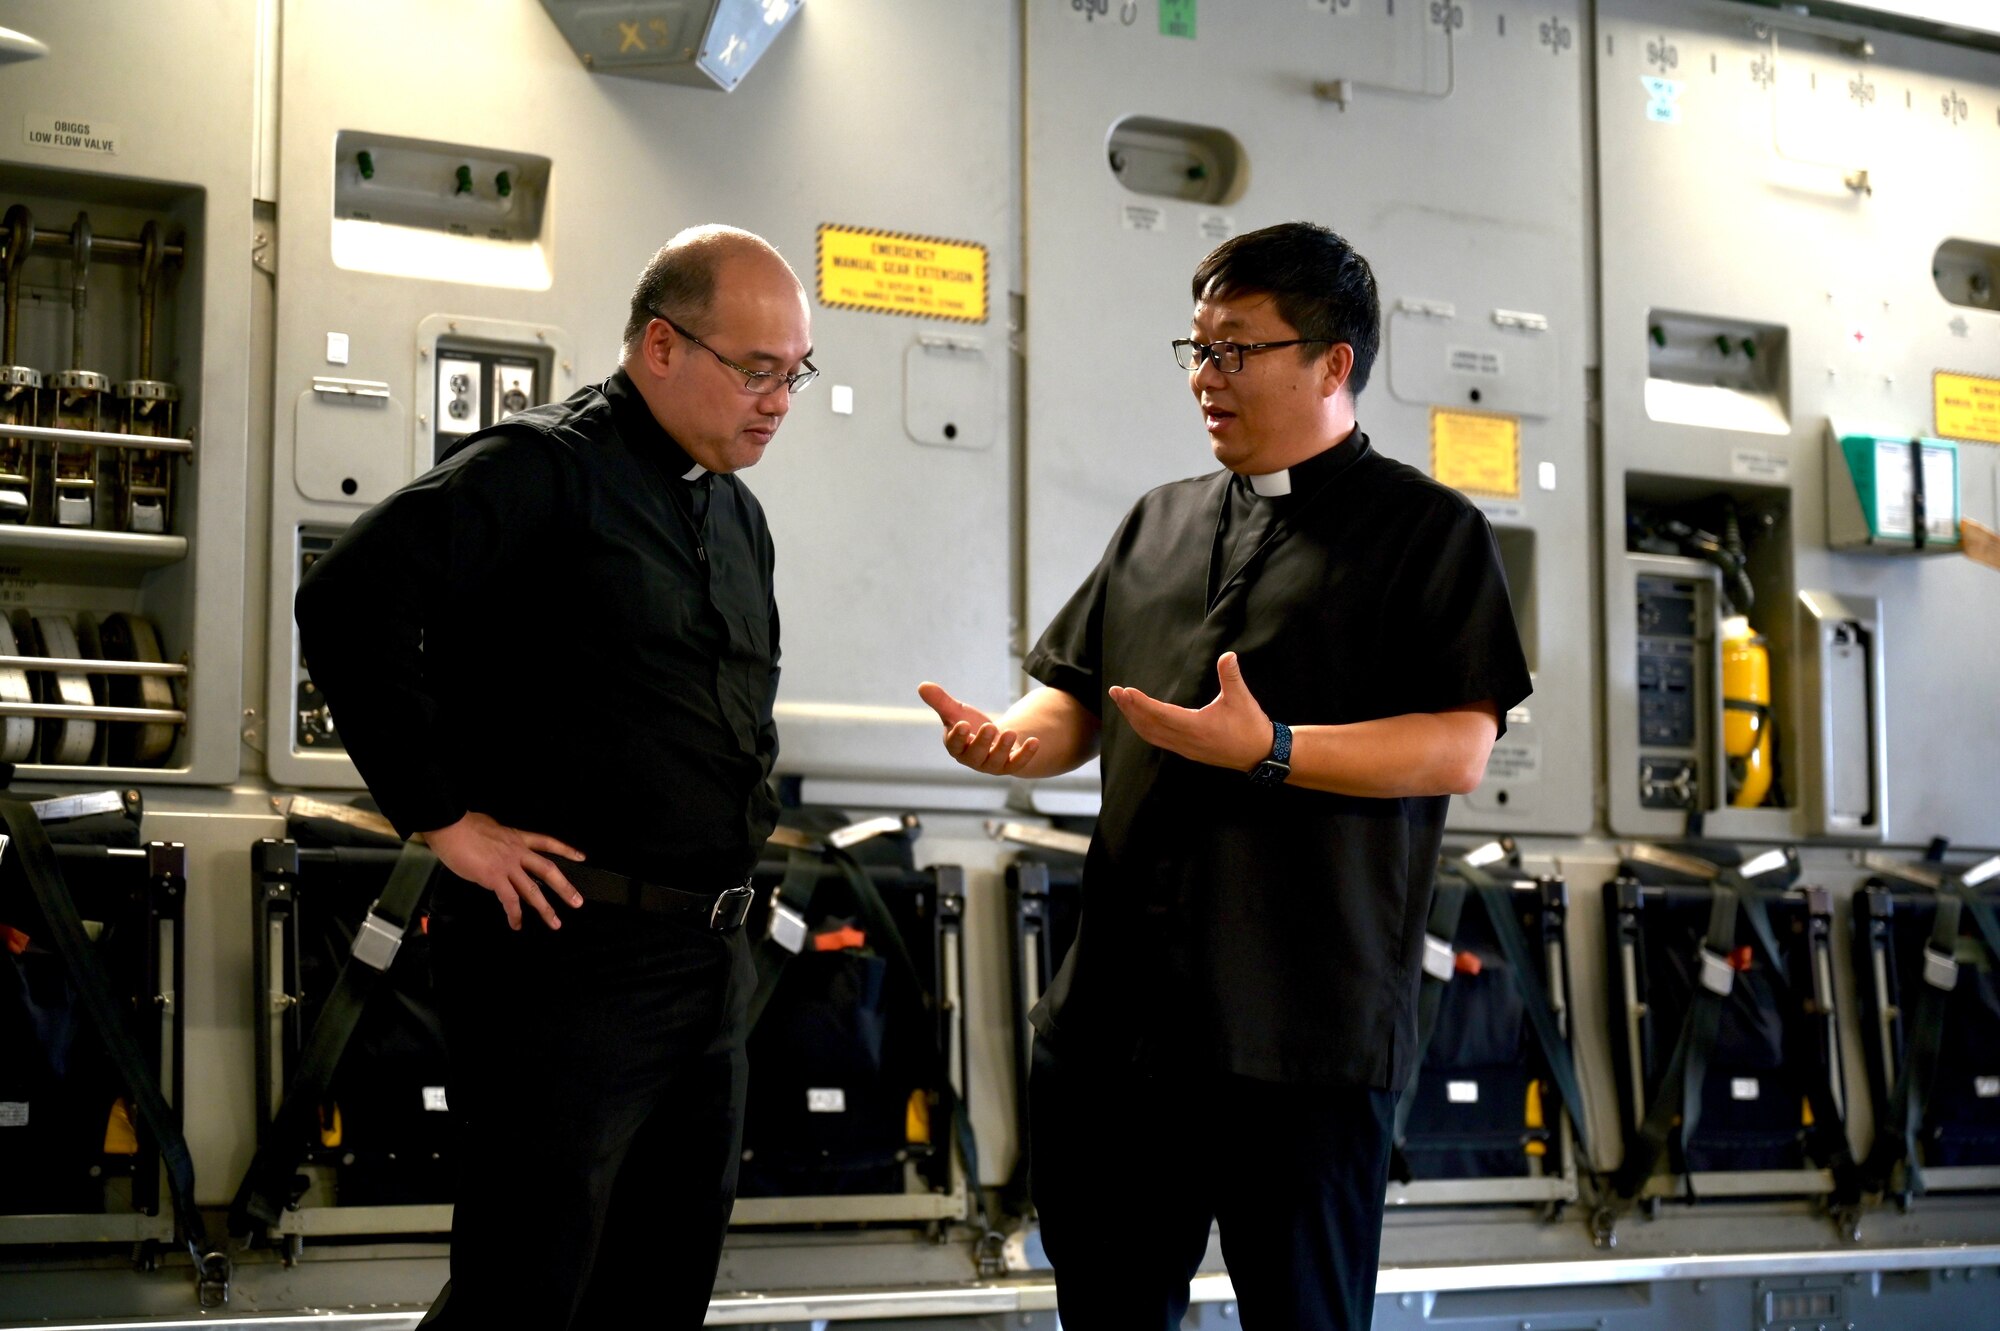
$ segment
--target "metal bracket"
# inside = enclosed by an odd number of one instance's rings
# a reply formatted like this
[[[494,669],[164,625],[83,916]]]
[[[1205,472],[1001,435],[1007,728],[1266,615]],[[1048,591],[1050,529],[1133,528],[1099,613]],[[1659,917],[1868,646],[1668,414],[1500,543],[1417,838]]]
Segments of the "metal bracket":
[[[919,829],[919,822],[914,814],[885,815],[837,829],[828,834],[827,843],[837,849],[847,849],[878,836],[913,833]]]
[[[228,1254],[220,1249],[199,1255],[197,1271],[197,1294],[199,1306],[204,1309],[220,1308],[229,1302],[232,1282],[232,1265]]]
[[[1456,316],[1455,306],[1452,302],[1419,298],[1403,297],[1396,301],[1396,312],[1447,321],[1454,320]]]
[[[1791,860],[1784,849],[1773,849],[1757,856],[1742,864],[1738,870],[1739,875],[1747,881],[1789,867]]]
[[[1707,860],[1647,843],[1629,843],[1620,845],[1619,852],[1622,857],[1637,863],[1647,864],[1689,876],[1712,881],[1722,873],[1720,867]]]
[[[1590,1222],[1591,1237],[1594,1246],[1603,1249],[1612,1249],[1617,1246],[1618,1238],[1616,1231],[1617,1211],[1610,1205],[1601,1205],[1593,1211]]]
[[[1084,834],[1060,829],[1016,822],[1004,822],[995,820],[986,822],[985,830],[990,837],[1001,842],[1070,854],[1080,857],[1086,856],[1091,838]]]
[[[812,854],[821,854],[825,849],[824,843],[804,832],[794,828],[781,825],[773,828],[767,839],[767,844],[785,849],[801,851]]]
[[[1538,313],[1497,308],[1491,311],[1492,320],[1496,326],[1532,332],[1547,332],[1550,326],[1547,316]]]
[[[385,382],[322,376],[313,376],[311,391],[317,394],[335,397],[350,397],[385,402],[391,398],[391,387]]]

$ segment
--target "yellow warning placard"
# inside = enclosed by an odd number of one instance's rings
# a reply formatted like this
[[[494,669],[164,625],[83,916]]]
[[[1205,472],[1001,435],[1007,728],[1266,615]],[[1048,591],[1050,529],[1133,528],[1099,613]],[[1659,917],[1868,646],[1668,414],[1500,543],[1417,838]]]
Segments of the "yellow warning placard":
[[[988,257],[985,245],[874,229],[821,224],[818,231],[818,284],[820,305],[830,308],[855,309],[966,323],[986,322],[988,305]]]
[[[2000,379],[1940,371],[1934,374],[1934,421],[1936,434],[1944,438],[2000,445]]]
[[[1519,417],[1434,407],[1431,413],[1431,449],[1433,478],[1462,492],[1508,498],[1520,497],[1520,432]]]

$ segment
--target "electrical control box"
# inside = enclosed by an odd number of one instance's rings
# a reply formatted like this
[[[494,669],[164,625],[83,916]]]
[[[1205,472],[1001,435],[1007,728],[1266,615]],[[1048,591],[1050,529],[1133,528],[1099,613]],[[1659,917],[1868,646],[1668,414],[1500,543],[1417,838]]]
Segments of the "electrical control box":
[[[1714,565],[1674,556],[1629,555],[1632,584],[1631,614],[1632,712],[1625,726],[1636,751],[1636,763],[1614,764],[1614,780],[1627,787],[1643,817],[1657,813],[1681,817],[1713,806],[1718,783],[1716,724],[1719,655],[1717,606],[1720,575]]]
[[[511,347],[453,338],[440,339],[436,348],[434,460],[441,460],[457,440],[498,423],[519,412],[546,401],[549,351],[546,345]]]

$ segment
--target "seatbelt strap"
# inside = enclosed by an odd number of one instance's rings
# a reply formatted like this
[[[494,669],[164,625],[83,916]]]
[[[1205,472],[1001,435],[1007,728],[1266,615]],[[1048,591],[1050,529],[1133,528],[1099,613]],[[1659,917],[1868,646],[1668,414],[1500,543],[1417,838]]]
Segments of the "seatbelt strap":
[[[816,855],[796,847],[789,849],[786,875],[777,896],[797,914],[801,931],[818,882],[828,868],[840,874],[848,884],[869,942],[904,979],[920,1006],[910,1019],[920,1020],[929,1034],[928,1051],[932,1057],[929,1079],[959,1155],[967,1189],[977,1206],[983,1231],[977,1258],[986,1268],[999,1261],[998,1245],[1005,1240],[980,1180],[976,1139],[969,1115],[954,1086],[944,1044],[937,1037],[935,1006],[938,1000],[916,967],[901,931],[867,869],[847,849],[828,843]],[[774,921],[774,931],[759,954],[759,983],[751,1003],[750,1028],[753,1032],[767,1008],[791,959],[801,949],[782,946],[775,931],[793,926]]]
[[[202,1307],[214,1306],[226,1300],[231,1272],[226,1254],[212,1249],[195,1197],[193,1162],[175,1110],[168,1105],[125,1021],[124,1005],[116,998],[63,879],[60,863],[39,819],[28,802],[9,796],[0,798],[0,812],[15,859],[36,902],[54,948],[66,968],[94,1028],[131,1099],[132,1106],[156,1145],[167,1174],[170,1197],[180,1233],[195,1264]]]
[[[1403,1151],[1407,1127],[1446,987],[1454,977],[1456,956],[1454,944],[1467,892],[1464,883],[1454,876],[1456,868],[1448,863],[1440,864],[1427,920],[1422,965],[1423,972],[1417,1007],[1417,1038],[1414,1062],[1407,1081],[1396,1102],[1393,1119],[1391,1177],[1405,1182],[1412,1176]]]
[[[922,1015],[931,1034],[932,1081],[959,1154],[967,1189],[977,1207],[983,1229],[980,1258],[984,1262],[998,1255],[984,1251],[1001,1240],[1002,1232],[980,1180],[976,1138],[968,1112],[954,1085],[945,1042],[938,1038],[935,1009],[938,999],[918,971],[899,926],[865,867],[846,851],[830,846],[825,856],[844,874],[859,907],[862,925],[871,942],[909,982],[910,990],[922,1000]]]
[[[1948,885],[1941,885],[1935,895],[1934,927],[1924,949],[1923,967],[1899,1072],[1864,1171],[1873,1186],[1922,1196],[1923,1182],[1917,1141],[1935,1077],[1947,1000],[1959,977],[1956,950],[1964,899]]]
[[[395,959],[405,932],[418,913],[438,863],[435,854],[419,841],[404,842],[382,892],[357,929],[349,956],[322,1006],[279,1106],[229,1208],[231,1232],[260,1239],[299,1195],[298,1167],[306,1151],[319,1111],[368,1000]]]
[[[1741,876],[1728,870],[1712,886],[1711,917],[1697,960],[1696,982],[1678,1040],[1643,1121],[1628,1145],[1625,1158],[1613,1179],[1618,1198],[1630,1202],[1650,1177],[1672,1133],[1677,1114],[1684,1148],[1698,1127],[1707,1060],[1717,1038],[1723,1002],[1733,986],[1734,974],[1728,959],[1733,946]]]
[[[1820,1146],[1835,1183],[1835,1202],[1851,1202],[1856,1165],[1847,1143],[1843,1116],[1831,1082],[1832,1069],[1815,1063],[1806,1073],[1806,1092]],[[1767,967],[1780,1000],[1786,1005],[1786,1021],[1803,1021],[1807,1015],[1805,998],[1792,985],[1779,950],[1775,930],[1770,918],[1768,895],[1746,886],[1739,903]]]
[[[807,944],[807,914],[824,867],[823,857],[796,846],[788,848],[786,872],[780,885],[773,894],[765,939],[755,952],[756,984],[749,1003],[746,1033],[755,1031],[790,962]]]
[[[1475,866],[1463,865],[1458,870],[1473,887],[1487,915],[1515,982],[1531,1027],[1557,1091],[1569,1115],[1579,1157],[1587,1165],[1591,1158],[1587,1133],[1587,1113],[1569,1044],[1558,1024],[1545,989],[1536,981],[1537,971],[1513,904],[1512,890]]]

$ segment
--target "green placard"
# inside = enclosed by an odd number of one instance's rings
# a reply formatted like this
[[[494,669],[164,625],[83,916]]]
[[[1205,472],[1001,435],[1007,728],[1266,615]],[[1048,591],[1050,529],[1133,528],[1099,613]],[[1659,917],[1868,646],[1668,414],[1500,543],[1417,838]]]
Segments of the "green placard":
[[[1196,35],[1196,0],[1160,0],[1160,31],[1163,36],[1180,37],[1192,40]]]

